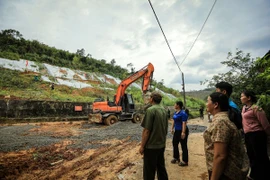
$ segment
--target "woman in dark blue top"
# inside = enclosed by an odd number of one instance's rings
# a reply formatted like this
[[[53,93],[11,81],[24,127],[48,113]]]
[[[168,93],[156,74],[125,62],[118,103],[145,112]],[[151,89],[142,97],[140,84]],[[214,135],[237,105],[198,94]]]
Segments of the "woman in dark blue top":
[[[173,120],[172,127],[171,131],[173,135],[173,160],[170,162],[174,164],[179,162],[179,166],[187,166],[188,164],[188,154],[187,141],[189,133],[189,131],[187,125],[187,121],[188,117],[187,113],[183,110],[183,102],[181,101],[177,101],[174,106],[174,107],[176,111],[173,116]],[[178,149],[179,142],[180,142],[182,150],[182,161],[180,161],[179,148]]]

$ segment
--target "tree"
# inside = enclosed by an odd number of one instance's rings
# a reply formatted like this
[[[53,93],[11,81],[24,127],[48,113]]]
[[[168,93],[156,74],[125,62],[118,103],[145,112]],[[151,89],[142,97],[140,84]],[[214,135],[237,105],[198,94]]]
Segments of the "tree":
[[[107,64],[106,63],[106,60],[102,59],[100,60],[103,65]]]
[[[250,72],[253,71],[254,67],[254,59],[250,57],[250,53],[245,54],[240,50],[237,49],[236,55],[234,57],[230,51],[228,54],[227,61],[220,62],[230,68],[228,72],[224,73],[219,73],[218,75],[214,75],[211,80],[206,80],[200,83],[205,84],[209,83],[208,84],[209,87],[213,87],[217,82],[224,81],[231,83],[232,85],[236,85],[244,83],[248,85],[247,83],[251,81],[251,80],[247,78],[253,77],[254,79],[255,75],[251,75]]]
[[[0,36],[2,36],[11,37],[17,39],[21,39],[23,37],[22,34],[18,31],[12,29],[8,29],[6,30],[2,30],[0,34]]]
[[[233,85],[233,92],[231,96],[237,104],[241,105],[240,99],[240,95],[242,91],[246,89],[254,91],[258,96],[260,98],[258,103],[265,108],[270,109],[270,102],[268,106],[266,103],[269,95],[266,94],[270,92],[270,51],[262,58],[257,58],[255,62],[253,58],[252,59],[249,53],[246,54],[242,51],[237,49],[234,56],[230,51],[228,54],[227,61],[220,62],[230,68],[228,72],[224,73],[219,73],[218,75],[214,75],[211,80],[206,80],[201,84],[208,84],[208,87],[214,87],[216,83],[221,81],[225,81]]]
[[[268,118],[269,121],[270,119],[270,110],[269,112],[270,106],[270,49],[265,55],[264,57],[257,59],[257,61],[255,63],[255,68],[259,73],[256,77],[255,82],[255,86],[254,88],[257,94],[259,94],[259,99],[257,104],[263,108]]]
[[[0,51],[6,51],[16,53],[18,53],[18,46],[20,46],[20,40],[23,39],[22,36],[19,31],[13,30],[14,29],[9,29],[7,30],[2,30],[0,33]]]
[[[76,66],[78,66],[80,63],[80,58],[78,56],[74,56],[72,63],[73,64]]]
[[[80,49],[77,49],[77,50],[76,54],[82,57],[85,57],[85,52],[84,48]]]
[[[110,62],[112,66],[115,66],[116,62],[115,59],[112,59]]]
[[[92,55],[88,53],[86,57],[91,58],[92,58]]]
[[[258,73],[256,72],[254,66],[255,68],[254,60],[250,55],[249,53],[245,54],[243,51],[236,49],[236,52],[234,56],[231,52],[228,53],[227,60],[222,62],[221,63],[221,64],[226,65],[229,69],[229,71],[225,73],[219,73],[218,75],[214,75],[211,80],[206,80],[200,83],[203,84],[208,84],[208,87],[214,87],[216,83],[223,81],[225,81],[231,84],[232,84],[233,88],[232,98],[239,104],[240,104],[240,99],[239,101],[240,93],[245,89],[252,89],[256,76]]]
[[[132,66],[135,66],[131,63],[127,64],[128,65],[126,66],[131,68],[131,73],[132,75],[135,71],[135,68]]]
[[[160,83],[159,81],[158,83],[160,87],[164,86],[164,79],[161,79]]]
[[[255,80],[256,82],[256,84],[261,84],[260,86],[256,86],[256,90],[261,93],[264,91],[269,94],[270,94],[270,49],[265,55],[264,57],[260,58],[259,57],[255,63],[255,68],[258,73]]]

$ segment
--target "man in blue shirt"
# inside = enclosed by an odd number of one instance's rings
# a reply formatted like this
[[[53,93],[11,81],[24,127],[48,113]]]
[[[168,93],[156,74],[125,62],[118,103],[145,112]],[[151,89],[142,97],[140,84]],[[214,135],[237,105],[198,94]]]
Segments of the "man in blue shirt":
[[[229,99],[229,104],[230,108],[228,110],[229,119],[235,124],[238,129],[242,129],[242,119],[241,112],[238,106],[230,99],[230,95],[232,94],[232,89],[233,89],[232,85],[226,82],[223,81],[216,84],[216,92],[220,92],[226,95]]]
[[[232,93],[233,88],[232,85],[226,82],[222,81],[223,82],[220,82],[215,85],[216,89],[216,92],[220,92],[226,95],[229,99],[229,106],[233,107],[234,108],[239,110],[240,111],[238,106],[231,100],[230,96]]]

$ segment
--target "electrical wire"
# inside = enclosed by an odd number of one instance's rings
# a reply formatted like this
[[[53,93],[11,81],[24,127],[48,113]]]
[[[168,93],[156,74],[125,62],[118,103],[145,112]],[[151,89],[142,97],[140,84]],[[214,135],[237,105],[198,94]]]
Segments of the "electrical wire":
[[[180,71],[180,72],[184,73],[181,71],[181,69],[172,51],[166,36],[162,28],[159,20],[157,16],[150,0],[148,0],[149,3],[152,9],[156,19],[160,28],[162,32],[168,47],[170,51],[177,66]]]
[[[211,8],[209,13],[206,19],[203,24],[202,29],[201,27],[200,31],[192,45],[190,49],[186,55],[183,60],[180,64],[181,66],[183,63],[184,62],[191,51],[193,47],[201,33],[210,15],[211,14],[214,7],[217,1],[218,0],[215,0],[212,6],[212,8]]]
[[[150,0],[148,0],[149,3],[152,9],[159,26],[162,32],[168,47],[178,68],[182,74],[182,82],[184,97],[184,106],[186,106],[185,91],[184,74],[181,70],[181,69],[172,51],[166,36],[163,30],[159,20],[157,16]],[[215,0],[214,4],[213,4],[207,17],[203,24],[202,28],[201,28],[199,33],[192,45],[190,49],[187,54],[183,60],[180,65],[184,62],[191,51],[193,47],[201,33],[211,13],[217,1],[218,0]]]

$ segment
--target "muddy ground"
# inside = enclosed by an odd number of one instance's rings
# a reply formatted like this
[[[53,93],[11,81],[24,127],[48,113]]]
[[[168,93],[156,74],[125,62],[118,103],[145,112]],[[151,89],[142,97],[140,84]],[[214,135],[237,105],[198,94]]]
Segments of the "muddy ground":
[[[40,180],[44,179],[77,179],[100,180],[142,180],[142,157],[138,152],[140,145],[141,135],[142,129],[139,124],[134,124],[129,121],[123,121],[110,126],[90,124],[86,121],[70,121],[68,122],[48,122],[23,124],[1,125],[0,128],[0,179],[12,179],[25,180],[36,179]],[[168,134],[165,156],[167,171],[171,180],[208,180],[204,154],[202,133],[206,128],[208,124],[206,120],[193,119],[188,122],[190,133],[188,141],[189,155],[189,166],[183,167],[170,163],[172,156],[172,135]]]

